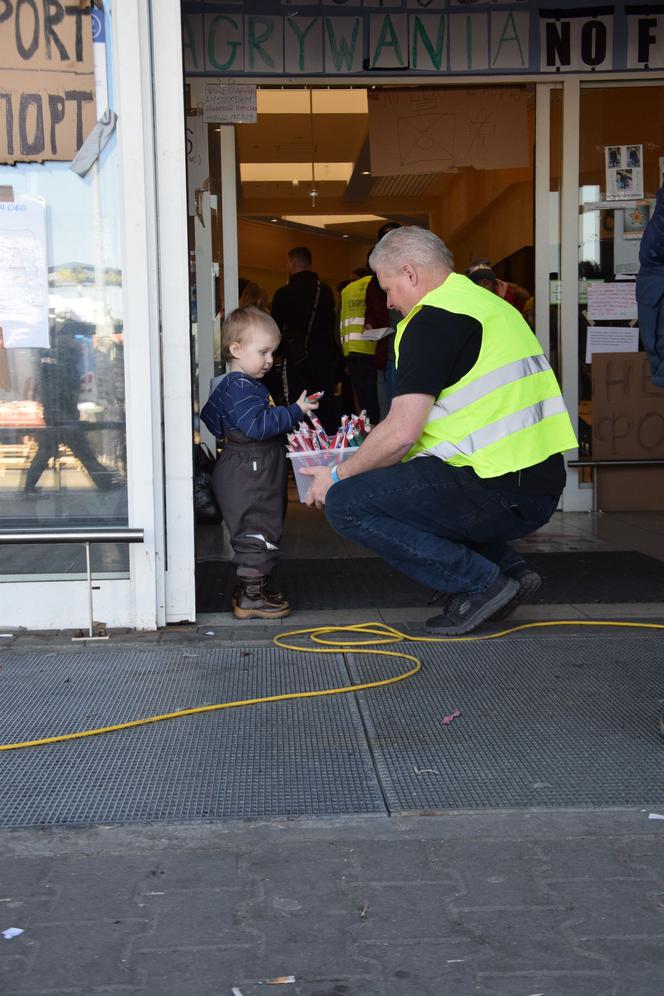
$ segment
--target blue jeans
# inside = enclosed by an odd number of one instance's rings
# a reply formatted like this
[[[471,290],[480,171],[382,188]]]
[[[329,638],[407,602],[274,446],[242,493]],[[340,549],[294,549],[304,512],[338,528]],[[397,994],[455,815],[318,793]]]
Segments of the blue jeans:
[[[485,488],[470,469],[452,467],[436,457],[421,457],[391,467],[367,472],[341,481],[331,487],[326,496],[326,515],[333,528],[342,535],[375,552],[390,564],[421,584],[446,592],[480,592],[489,587],[501,572],[524,563],[523,559],[507,542],[532,532],[548,521],[555,510],[560,495],[531,496]]]

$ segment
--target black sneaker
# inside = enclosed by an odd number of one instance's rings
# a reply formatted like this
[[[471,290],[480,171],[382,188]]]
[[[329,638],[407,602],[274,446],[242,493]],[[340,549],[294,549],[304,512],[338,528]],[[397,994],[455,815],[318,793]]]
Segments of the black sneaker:
[[[474,593],[462,592],[455,595],[451,600],[445,613],[427,620],[426,625],[427,630],[433,633],[451,636],[462,635],[475,629],[511,601],[518,590],[518,582],[501,574],[486,591]]]
[[[518,589],[512,600],[495,613],[491,618],[495,620],[506,618],[521,604],[525,602],[529,602],[539,589],[542,581],[541,576],[524,564],[520,564],[514,573],[508,571],[507,576],[517,581]]]

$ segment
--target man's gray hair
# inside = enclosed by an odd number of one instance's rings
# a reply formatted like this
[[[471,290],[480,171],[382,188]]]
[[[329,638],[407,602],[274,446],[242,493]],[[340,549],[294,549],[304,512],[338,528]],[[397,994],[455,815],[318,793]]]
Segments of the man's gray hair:
[[[450,270],[454,268],[453,255],[440,238],[430,231],[417,226],[406,226],[389,232],[377,243],[368,259],[369,266],[375,272],[377,267],[399,268],[408,262],[427,269],[442,266]]]

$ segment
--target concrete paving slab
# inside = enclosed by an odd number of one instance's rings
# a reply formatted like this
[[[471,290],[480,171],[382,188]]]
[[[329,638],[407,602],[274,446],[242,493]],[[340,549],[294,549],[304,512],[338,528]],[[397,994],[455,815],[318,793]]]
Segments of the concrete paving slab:
[[[301,996],[493,996],[608,996],[654,996],[664,985],[662,910],[655,884],[660,877],[664,829],[636,810],[460,813],[441,817],[332,819],[2,831],[0,881],[12,884],[0,894],[1,923],[21,927],[25,933],[0,947],[0,986],[10,996],[184,996],[265,996],[266,991]],[[57,902],[37,907],[33,891],[47,882]],[[265,983],[279,975],[293,976],[296,981],[269,989]],[[77,912],[73,900],[89,891],[91,904]]]

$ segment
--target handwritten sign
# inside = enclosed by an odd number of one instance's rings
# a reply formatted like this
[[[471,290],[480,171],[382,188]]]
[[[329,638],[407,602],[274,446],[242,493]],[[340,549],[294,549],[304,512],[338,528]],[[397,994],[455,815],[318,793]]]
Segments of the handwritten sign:
[[[59,160],[71,161],[96,122],[93,44],[89,3],[68,3],[55,0],[37,4],[36,0],[3,0],[0,9],[0,162]]]
[[[631,320],[637,318],[637,309],[634,282],[619,281],[615,283],[593,283],[588,286],[588,315],[593,320]]]
[[[204,123],[255,123],[257,119],[257,107],[256,86],[250,85],[206,85],[204,97]]]
[[[238,0],[217,0],[204,5],[198,0],[181,0],[185,74],[218,77],[312,74],[370,76],[399,69],[400,75],[462,75],[469,72],[500,75],[511,71],[536,73],[619,72],[627,68],[651,74],[664,68],[664,14],[659,4],[626,5],[608,4],[597,9],[583,4],[554,4],[551,10],[539,0],[307,0],[258,0],[244,5]],[[264,8],[245,14],[247,7]],[[275,13],[280,7],[287,17]]]
[[[643,353],[621,354],[597,354],[592,373],[593,408],[592,445],[593,456],[599,459],[632,459],[661,457],[664,446],[664,389],[654,386],[651,381],[648,360]]]

